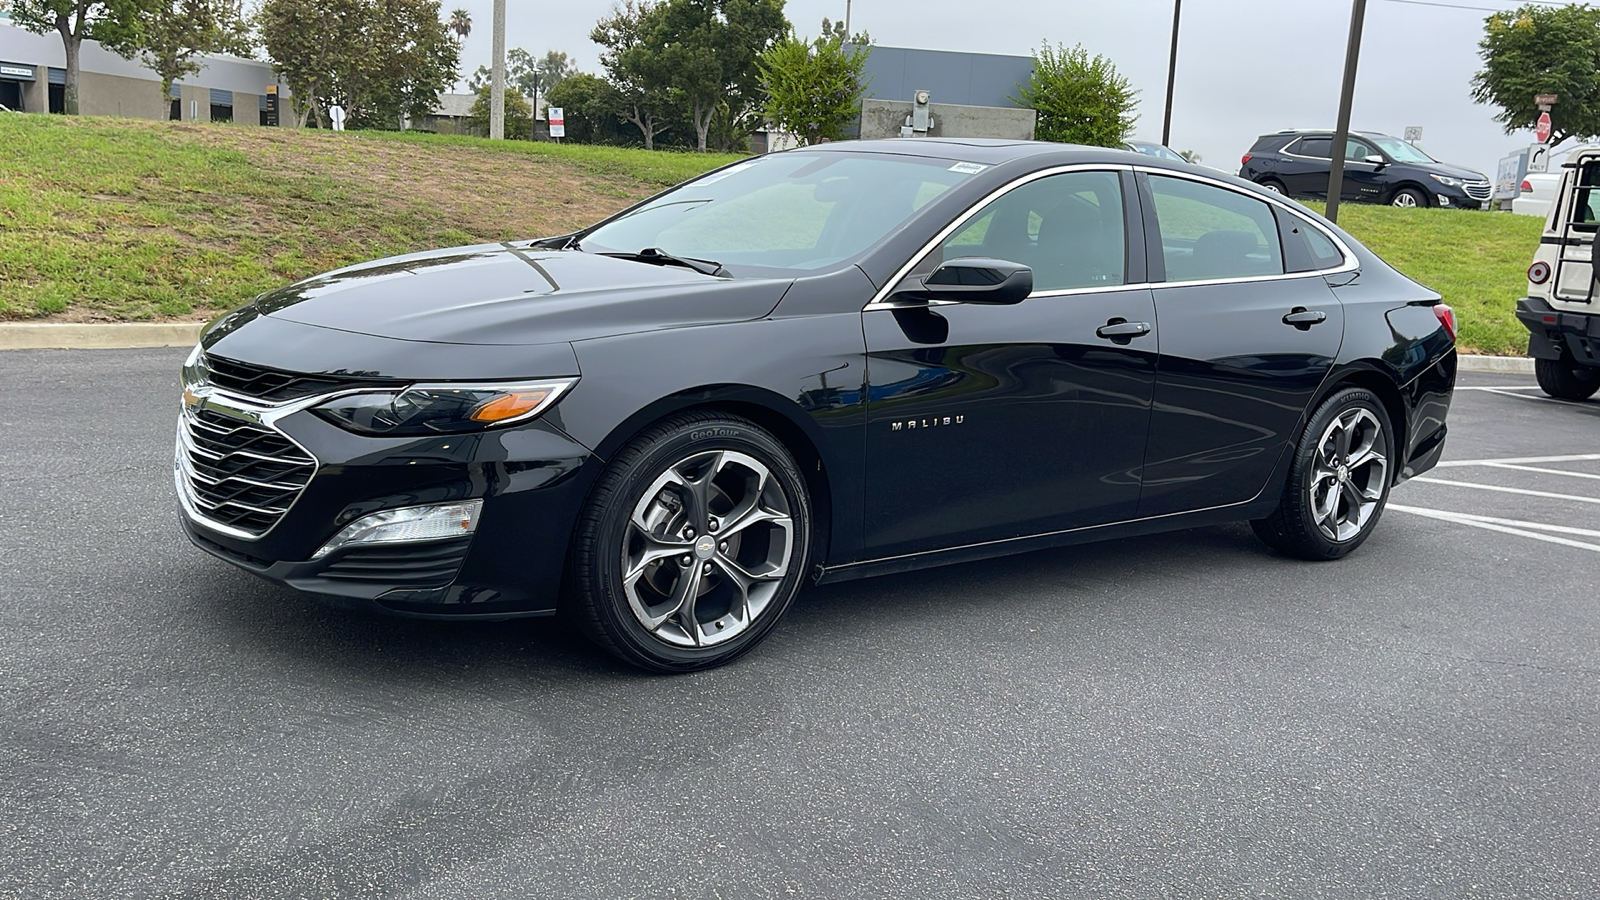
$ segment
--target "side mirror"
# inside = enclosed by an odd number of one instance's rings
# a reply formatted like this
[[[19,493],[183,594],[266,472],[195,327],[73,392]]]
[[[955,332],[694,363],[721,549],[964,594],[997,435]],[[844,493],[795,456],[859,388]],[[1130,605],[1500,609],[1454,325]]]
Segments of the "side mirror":
[[[921,299],[981,304],[1006,305],[1019,303],[1033,292],[1033,272],[1028,266],[1004,260],[974,257],[953,259],[945,262],[923,280],[922,287],[906,293]]]
[[[1365,157],[1363,161],[1380,166],[1380,167],[1386,164],[1384,157],[1377,154],[1372,154]]]

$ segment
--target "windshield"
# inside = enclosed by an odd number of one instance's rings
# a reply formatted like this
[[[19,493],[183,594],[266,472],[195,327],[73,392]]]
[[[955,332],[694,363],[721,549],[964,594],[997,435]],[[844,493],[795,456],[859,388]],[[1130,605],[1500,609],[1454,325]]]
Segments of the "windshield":
[[[1413,145],[1402,140],[1390,137],[1369,136],[1369,139],[1376,144],[1395,161],[1406,163],[1431,163],[1438,162]]]
[[[1188,162],[1185,158],[1179,154],[1160,144],[1140,142],[1129,143],[1130,148],[1139,153],[1173,161]]]
[[[651,247],[681,257],[718,262],[736,274],[742,268],[807,272],[857,256],[902,225],[914,212],[952,186],[987,167],[973,163],[885,154],[787,152],[755,158],[716,172],[671,191],[617,219],[579,236],[582,251],[632,253]]]

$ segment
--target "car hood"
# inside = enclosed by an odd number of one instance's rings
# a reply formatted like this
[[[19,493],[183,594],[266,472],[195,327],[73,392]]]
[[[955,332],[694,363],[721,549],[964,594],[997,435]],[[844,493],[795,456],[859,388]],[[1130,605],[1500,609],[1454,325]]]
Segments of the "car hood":
[[[1471,181],[1486,180],[1486,176],[1478,171],[1446,163],[1431,163],[1418,166],[1426,171],[1458,179]]]
[[[771,313],[792,281],[786,279],[734,279],[709,277],[686,268],[656,265],[574,251],[535,250],[523,243],[468,246],[395,257],[340,269],[264,294],[252,304],[258,314],[283,321],[401,340],[459,344],[522,345],[572,341],[651,330],[757,319]]]

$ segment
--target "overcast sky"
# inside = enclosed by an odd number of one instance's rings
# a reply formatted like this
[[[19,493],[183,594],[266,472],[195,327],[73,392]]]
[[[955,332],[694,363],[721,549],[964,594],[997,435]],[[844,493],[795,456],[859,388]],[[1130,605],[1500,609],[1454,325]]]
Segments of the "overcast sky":
[[[1259,134],[1291,127],[1332,127],[1335,123],[1350,7],[1348,0],[1184,0],[1171,146],[1199,151],[1206,164],[1236,172],[1241,155]],[[1407,125],[1424,128],[1422,147],[1438,158],[1476,168],[1493,177],[1497,159],[1533,141],[1531,131],[1507,137],[1492,119],[1493,110],[1469,99],[1469,81],[1481,62],[1476,54],[1484,17],[1492,10],[1518,6],[1493,0],[1429,0],[1437,5],[1369,0],[1352,128],[1401,134]],[[1137,137],[1160,138],[1173,0],[853,0],[851,26],[886,46],[1026,55],[1043,40],[1075,44],[1109,57],[1141,93]],[[565,50],[583,70],[598,72],[598,48],[587,39],[594,22],[611,8],[611,0],[508,0],[507,43],[541,55],[547,49]],[[463,56],[463,76],[490,60],[492,0],[446,0],[445,8],[465,7],[475,22]],[[787,0],[787,15],[802,36],[816,36],[822,17],[842,18],[846,0]]]

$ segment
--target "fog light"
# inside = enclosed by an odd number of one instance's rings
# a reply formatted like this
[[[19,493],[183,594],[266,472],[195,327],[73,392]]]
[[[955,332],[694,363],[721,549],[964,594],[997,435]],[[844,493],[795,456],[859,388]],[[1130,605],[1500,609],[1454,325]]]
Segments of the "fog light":
[[[1444,195],[1439,195],[1438,200],[1441,206],[1447,206],[1451,205],[1451,201],[1449,197]]]
[[[474,533],[483,501],[474,499],[459,502],[392,509],[363,516],[341,530],[310,558],[315,560],[345,546],[420,542],[466,536]]]

